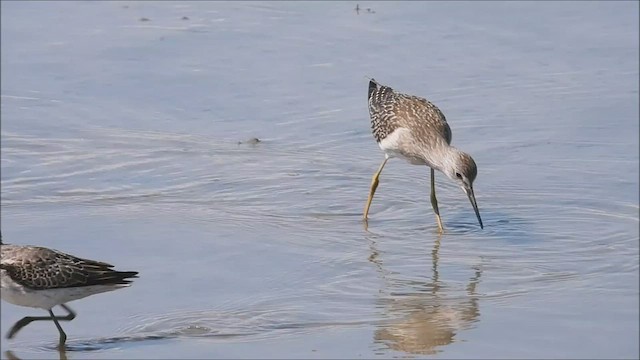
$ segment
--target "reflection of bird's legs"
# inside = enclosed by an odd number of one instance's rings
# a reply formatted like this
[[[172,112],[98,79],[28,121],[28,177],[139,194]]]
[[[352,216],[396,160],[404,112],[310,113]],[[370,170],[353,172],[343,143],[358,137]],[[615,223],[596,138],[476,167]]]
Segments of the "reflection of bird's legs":
[[[14,354],[11,350],[7,350],[6,352],[5,350],[5,355],[8,360],[21,360],[19,357]],[[60,347],[58,348],[59,356],[59,360],[68,360],[65,349]]]
[[[476,287],[480,280],[480,278],[482,271],[479,267],[475,267],[475,272],[474,276],[470,279],[469,283],[467,286],[467,291],[469,295],[475,295],[476,291]]]
[[[7,359],[12,360],[22,360],[16,356],[11,350],[7,350],[5,353]]]
[[[439,291],[439,275],[438,268],[439,254],[439,250],[441,242],[442,234],[443,233],[439,232],[434,242],[434,246],[432,252],[431,251],[432,257],[432,269],[433,273],[432,278],[432,293],[435,294]]]
[[[388,277],[393,275],[393,273],[385,270],[382,257],[384,253],[380,252],[377,248],[377,245],[375,240],[375,236],[370,236],[372,237],[367,237],[370,243],[370,254],[368,260],[373,263],[376,267],[377,272],[379,273],[382,279],[385,284],[384,288],[390,286]]]
[[[60,347],[58,348],[59,354],[59,360],[68,360],[65,349],[64,347]]]
[[[476,293],[476,288],[480,281],[480,278],[482,271],[479,267],[474,267],[476,271],[475,272],[474,276],[472,276],[466,289],[468,294],[469,305],[464,307],[463,314],[463,318],[470,320],[476,319],[480,313],[478,303],[479,299]]]
[[[42,316],[34,317],[28,316],[23,318],[15,323],[8,333],[6,338],[10,339],[14,337],[18,331],[33,321],[54,320],[54,322],[61,321],[69,321],[74,319],[76,315],[74,311],[70,309],[66,304],[59,305],[69,313],[65,316],[55,317],[51,311],[49,311],[51,316]]]

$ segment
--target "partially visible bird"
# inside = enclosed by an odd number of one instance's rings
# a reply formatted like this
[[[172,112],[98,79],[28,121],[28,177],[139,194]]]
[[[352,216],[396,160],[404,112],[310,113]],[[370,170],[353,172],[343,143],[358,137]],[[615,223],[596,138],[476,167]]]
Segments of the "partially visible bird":
[[[138,271],[114,271],[111,264],[77,257],[44,247],[4,244],[0,235],[0,255],[1,299],[16,305],[43,309],[48,311],[50,316],[36,317],[25,317],[18,321],[7,333],[7,338],[12,338],[21,328],[34,321],[52,320],[59,331],[59,346],[63,348],[67,337],[58,321],[69,321],[75,318],[76,313],[68,307],[65,303],[99,293],[115,290],[129,285],[133,278],[137,278]],[[58,304],[67,312],[67,316],[55,316],[51,309]]]
[[[435,191],[435,176],[434,169],[440,171],[459,185],[468,197],[473,207],[481,228],[483,224],[480,216],[473,189],[473,183],[477,175],[477,168],[476,164],[471,156],[450,145],[452,137],[452,132],[442,111],[426,99],[397,92],[390,87],[379,84],[374,79],[370,79],[368,94],[368,104],[371,121],[372,132],[379,146],[385,153],[385,158],[372,178],[369,195],[364,211],[364,220],[367,221],[369,209],[375,192],[379,183],[379,176],[389,158],[394,157],[402,158],[414,165],[428,165],[431,169],[431,201],[440,233],[444,231],[439,212]]]

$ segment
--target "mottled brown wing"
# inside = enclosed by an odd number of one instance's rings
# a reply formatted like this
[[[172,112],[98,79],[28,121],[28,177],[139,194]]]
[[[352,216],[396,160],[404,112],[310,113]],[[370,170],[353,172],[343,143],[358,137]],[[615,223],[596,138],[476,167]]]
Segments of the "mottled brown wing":
[[[436,141],[445,140],[447,144],[450,144],[452,137],[452,133],[444,115],[438,107],[429,101],[423,98],[415,96],[403,94],[398,94],[398,100],[394,105],[394,110],[398,115],[398,125],[410,129],[415,138],[422,139],[429,141]]]
[[[439,108],[424,98],[395,92],[392,88],[381,85],[372,80],[369,85],[369,109],[371,120],[372,131],[375,138],[379,142],[398,128],[403,127],[409,129],[414,138],[424,141],[445,141],[450,144],[452,136],[451,130],[444,115]]]
[[[25,247],[15,250],[19,253],[14,253],[11,261],[3,261],[2,266],[13,280],[27,287],[34,289],[44,289],[99,285],[114,285],[131,283],[125,278],[134,277],[138,272],[120,272],[112,269],[113,265],[102,262],[80,258],[50,249],[37,247]]]

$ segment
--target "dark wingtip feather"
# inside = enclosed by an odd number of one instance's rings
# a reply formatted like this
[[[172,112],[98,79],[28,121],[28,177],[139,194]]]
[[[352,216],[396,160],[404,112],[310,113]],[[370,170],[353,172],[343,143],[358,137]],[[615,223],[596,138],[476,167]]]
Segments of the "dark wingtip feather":
[[[371,97],[373,93],[377,88],[378,87],[378,83],[374,80],[376,79],[371,78],[369,83],[368,94],[368,98],[372,98]]]
[[[85,284],[79,284],[76,286],[102,285],[127,285],[132,283],[134,278],[138,278],[138,272],[134,271],[115,271],[111,270],[103,274],[94,276],[89,278]]]
[[[118,284],[128,284],[132,283],[132,279],[137,278],[138,278],[138,272],[134,271],[119,271],[115,273],[115,278],[118,282]]]

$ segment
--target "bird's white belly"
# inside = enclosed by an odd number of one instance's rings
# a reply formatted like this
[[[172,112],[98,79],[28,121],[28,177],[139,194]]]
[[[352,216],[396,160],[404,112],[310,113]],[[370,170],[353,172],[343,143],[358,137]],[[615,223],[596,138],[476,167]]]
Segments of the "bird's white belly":
[[[43,290],[32,290],[24,287],[7,278],[9,276],[2,276],[2,287],[0,293],[1,299],[13,304],[21,306],[45,309],[49,309],[56,305],[61,303],[58,298],[61,297],[59,293]]]
[[[60,297],[56,294],[46,290],[38,291],[38,293],[30,293],[14,289],[9,290],[2,288],[2,299],[10,303],[21,306],[45,309],[51,309],[52,307],[61,303],[63,303],[56,298]]]
[[[1,281],[0,295],[3,300],[16,305],[28,307],[39,308],[48,310],[57,305],[86,297],[98,293],[115,290],[122,286],[111,286],[99,285],[84,287],[76,287],[36,290],[27,288],[15,282],[8,276],[3,274]]]
[[[414,165],[427,165],[427,163],[421,158],[409,156],[406,155],[407,151],[402,151],[413,143],[409,140],[411,135],[409,130],[405,128],[398,128],[388,135],[378,143],[379,147],[390,157],[397,157],[405,160]]]

